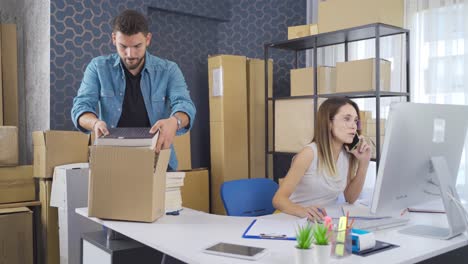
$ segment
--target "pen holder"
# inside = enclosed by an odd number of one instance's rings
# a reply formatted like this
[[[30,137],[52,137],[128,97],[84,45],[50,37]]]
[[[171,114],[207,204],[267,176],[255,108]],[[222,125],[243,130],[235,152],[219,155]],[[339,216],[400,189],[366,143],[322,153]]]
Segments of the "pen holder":
[[[336,229],[333,229],[332,232],[330,239],[331,245],[331,256],[334,258],[341,258],[346,257],[352,254],[352,240],[351,229],[348,228],[348,229],[340,231]]]

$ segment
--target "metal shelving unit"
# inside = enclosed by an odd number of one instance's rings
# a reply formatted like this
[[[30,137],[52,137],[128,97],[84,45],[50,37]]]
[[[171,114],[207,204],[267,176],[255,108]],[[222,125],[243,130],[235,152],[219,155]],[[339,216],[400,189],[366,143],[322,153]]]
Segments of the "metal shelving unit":
[[[406,101],[410,101],[410,87],[409,78],[410,74],[409,59],[410,55],[409,30],[381,23],[375,23],[362,26],[324,33],[291,40],[264,44],[265,73],[265,125],[266,129],[265,142],[265,172],[268,172],[268,154],[279,155],[293,155],[296,153],[278,152],[275,151],[275,101],[283,99],[300,99],[309,98],[314,100],[314,120],[316,120],[316,115],[318,108],[318,98],[328,98],[342,96],[353,98],[375,98],[376,102],[376,136],[376,156],[375,160],[377,171],[379,166],[381,149],[380,144],[380,100],[384,97],[406,97]],[[375,39],[375,58],[376,90],[374,91],[343,93],[323,94],[318,94],[317,49],[320,48],[340,44],[344,44],[345,61],[348,61],[348,44],[357,41],[366,40],[369,39]],[[284,97],[275,97],[273,91],[273,97],[268,97],[268,63],[270,49],[278,49],[295,51],[295,60],[294,67],[298,68],[298,52],[311,49],[313,50],[313,60],[314,74],[313,95]],[[406,85],[406,92],[391,92],[381,91],[379,83],[380,77],[380,39],[383,37],[393,36],[394,35],[405,35]],[[268,101],[272,101],[273,128],[272,135],[273,139],[272,152],[268,148]]]

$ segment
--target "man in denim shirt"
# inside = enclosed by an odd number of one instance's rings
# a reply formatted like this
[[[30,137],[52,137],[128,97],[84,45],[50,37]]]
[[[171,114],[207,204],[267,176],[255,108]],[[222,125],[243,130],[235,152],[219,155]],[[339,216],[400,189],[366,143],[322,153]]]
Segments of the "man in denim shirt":
[[[151,127],[150,133],[154,133],[159,129],[160,133],[155,152],[171,147],[172,151],[169,163],[170,169],[177,170],[177,161],[172,144],[174,136],[186,133],[193,125],[196,111],[183,76],[178,66],[173,62],[159,58],[150,54],[146,50],[150,43],[152,34],[148,31],[148,22],[142,14],[132,10],[125,10],[113,20],[112,40],[117,49],[117,54],[94,58],[87,67],[81,85],[75,98],[71,112],[74,125],[83,132],[94,131],[97,137],[109,134],[107,127]],[[99,106],[99,119],[96,112],[97,106]]]

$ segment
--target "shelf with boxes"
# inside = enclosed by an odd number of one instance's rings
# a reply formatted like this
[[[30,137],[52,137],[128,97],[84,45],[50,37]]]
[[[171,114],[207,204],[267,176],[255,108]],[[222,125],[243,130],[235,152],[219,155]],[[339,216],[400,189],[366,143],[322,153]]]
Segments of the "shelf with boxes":
[[[378,170],[383,139],[382,134],[384,121],[381,112],[381,99],[395,97],[410,101],[409,72],[409,31],[399,27],[382,23],[372,23],[351,28],[317,34],[279,42],[264,44],[264,50],[265,60],[269,59],[270,49],[280,49],[292,51],[296,53],[295,69],[291,69],[291,96],[282,97],[268,96],[265,90],[265,103],[269,102],[272,106],[272,118],[268,118],[268,109],[266,109],[265,127],[272,127],[272,140],[266,132],[266,142],[272,141],[272,149],[265,148],[266,155],[273,155],[274,171],[274,179],[283,177],[286,173],[293,155],[312,140],[315,116],[321,101],[333,97],[346,97],[356,99],[362,98],[375,100],[375,119],[372,119],[372,114],[361,112],[363,127],[365,128],[364,135],[370,137],[375,145],[374,161]],[[405,83],[396,91],[390,89],[391,62],[382,58],[380,53],[381,43],[381,38],[396,35],[404,35],[402,52],[405,56],[404,65]],[[319,66],[317,60],[317,49],[344,43],[344,62],[336,62],[336,67]],[[375,39],[375,58],[348,61],[349,51],[348,44],[361,40]],[[298,53],[310,49],[313,53],[313,67],[305,68],[298,68]],[[268,75],[265,74],[265,87],[268,87]],[[278,161],[289,164],[276,166]],[[367,133],[371,130],[372,126],[375,132]],[[293,129],[298,127],[300,123],[300,129]],[[266,169],[269,164],[267,159]]]

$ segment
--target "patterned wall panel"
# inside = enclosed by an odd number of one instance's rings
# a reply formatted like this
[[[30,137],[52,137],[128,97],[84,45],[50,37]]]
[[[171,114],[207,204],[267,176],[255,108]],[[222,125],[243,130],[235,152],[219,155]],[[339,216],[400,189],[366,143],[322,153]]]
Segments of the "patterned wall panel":
[[[243,55],[254,58],[264,58],[264,43],[287,40],[287,26],[306,24],[306,1],[290,0],[231,0],[232,16],[230,23],[222,23],[219,30],[220,34],[220,53]],[[295,58],[294,52],[288,51],[274,50],[270,49],[271,53],[270,58],[274,59],[274,75],[275,95],[280,96],[289,96],[289,70],[292,68]],[[300,66],[304,61],[304,55],[302,51],[299,55]]]
[[[150,52],[155,55],[171,60],[177,63],[181,69],[188,84],[192,99],[197,109],[197,115],[195,123],[191,133],[191,146],[193,150],[198,150],[192,157],[192,162],[193,166],[209,166],[210,162],[209,122],[208,83],[207,58],[209,54],[217,53],[218,47],[218,38],[217,34],[219,21],[209,18],[204,18],[196,16],[190,16],[179,13],[166,12],[158,9],[150,9],[149,16],[152,22],[151,29],[153,33],[153,43],[150,48]]]
[[[287,35],[287,26],[306,23],[306,1],[288,0],[283,1],[277,0],[205,0],[201,1],[183,0],[124,0],[120,1],[106,0],[51,0],[51,122],[51,129],[74,129],[70,116],[70,111],[73,99],[78,89],[86,67],[93,57],[116,52],[111,42],[111,19],[124,9],[136,9],[148,16],[154,36],[153,43],[149,49],[154,54],[177,62],[182,69],[198,111],[197,120],[192,135],[192,154],[193,166],[209,166],[208,150],[209,146],[207,64],[207,54],[224,53],[244,55],[263,59],[263,43],[286,39]],[[271,56],[275,61],[275,85],[281,93],[289,94],[289,71],[295,56],[290,52],[274,51]]]
[[[97,56],[111,53],[115,50],[111,42],[111,19],[122,10],[129,8],[136,9],[143,12],[146,10],[144,1],[137,0],[119,1],[119,2],[108,0],[97,1],[87,0],[82,1],[60,0],[53,0],[51,3],[51,71],[50,75],[51,89],[50,107],[51,111],[51,129],[61,129],[68,130],[73,129],[70,114],[73,99],[78,89],[82,79],[85,68],[92,58]]]

